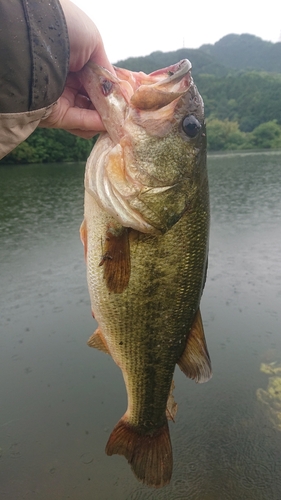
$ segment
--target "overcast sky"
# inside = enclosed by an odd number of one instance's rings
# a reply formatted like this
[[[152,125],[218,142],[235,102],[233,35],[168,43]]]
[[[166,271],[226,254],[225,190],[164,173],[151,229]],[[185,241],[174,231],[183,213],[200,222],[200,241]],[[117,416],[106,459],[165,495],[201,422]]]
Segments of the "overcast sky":
[[[227,34],[232,33],[250,33],[272,42],[280,41],[281,27],[281,0],[267,0],[263,1],[251,0],[235,0],[229,1],[223,0],[188,0],[101,0],[97,1],[89,0],[72,0],[92,18],[101,33],[109,59],[113,63],[125,58],[147,55],[154,51],[160,50],[164,52],[176,50],[183,47],[190,48],[196,48],[205,43],[214,43]]]

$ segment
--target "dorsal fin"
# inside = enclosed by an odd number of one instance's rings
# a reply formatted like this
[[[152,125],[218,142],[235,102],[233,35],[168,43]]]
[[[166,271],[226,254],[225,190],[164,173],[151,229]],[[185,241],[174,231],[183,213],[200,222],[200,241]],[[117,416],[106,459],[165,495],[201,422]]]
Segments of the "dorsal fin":
[[[204,333],[200,310],[199,308],[196,314],[187,340],[186,347],[181,357],[178,362],[180,369],[184,372],[186,376],[194,380],[199,383],[207,382],[212,376],[211,364]]]

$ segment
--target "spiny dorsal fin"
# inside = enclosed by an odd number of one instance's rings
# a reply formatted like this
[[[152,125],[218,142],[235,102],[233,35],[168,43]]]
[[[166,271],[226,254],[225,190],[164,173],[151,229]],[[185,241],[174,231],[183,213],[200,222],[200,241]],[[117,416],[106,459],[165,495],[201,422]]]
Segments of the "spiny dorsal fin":
[[[116,231],[110,227],[106,233],[103,255],[99,265],[104,267],[104,278],[106,282],[107,289],[111,292],[117,293],[121,293],[128,287],[130,276],[130,252],[128,232],[128,228],[121,228],[121,230]]]
[[[207,382],[212,376],[211,364],[204,333],[200,310],[198,309],[193,322],[187,341],[186,347],[181,357],[178,362],[179,367],[184,372],[186,376],[194,380],[199,383]]]
[[[110,354],[106,341],[99,327],[95,330],[95,331],[90,337],[87,343],[89,345],[87,346],[93,347],[104,352],[108,354]]]

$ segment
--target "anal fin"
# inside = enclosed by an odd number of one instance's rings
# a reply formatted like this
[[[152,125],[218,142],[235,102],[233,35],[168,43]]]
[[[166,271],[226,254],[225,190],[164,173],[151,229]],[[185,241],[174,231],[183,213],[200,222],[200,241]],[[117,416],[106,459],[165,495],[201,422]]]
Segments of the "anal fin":
[[[171,386],[170,391],[168,398],[166,409],[166,415],[167,419],[172,421],[175,422],[175,418],[177,411],[178,407],[177,403],[176,403],[173,395],[173,391],[175,387],[175,384],[173,379]]]
[[[93,347],[104,352],[108,354],[110,354],[106,341],[99,327],[95,330],[95,331],[91,336],[87,342],[88,346]]]
[[[178,362],[180,369],[184,372],[186,376],[194,380],[199,383],[207,382],[212,376],[211,364],[206,342],[204,333],[200,309],[197,310],[187,341],[185,349]]]

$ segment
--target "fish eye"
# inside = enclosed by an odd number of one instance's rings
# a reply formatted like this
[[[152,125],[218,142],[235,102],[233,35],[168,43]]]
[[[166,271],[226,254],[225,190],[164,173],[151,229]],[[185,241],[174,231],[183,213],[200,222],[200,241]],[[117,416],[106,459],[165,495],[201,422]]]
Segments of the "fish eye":
[[[201,125],[199,121],[192,115],[189,115],[185,117],[182,123],[182,127],[185,133],[188,137],[193,138],[197,135],[201,128]]]

